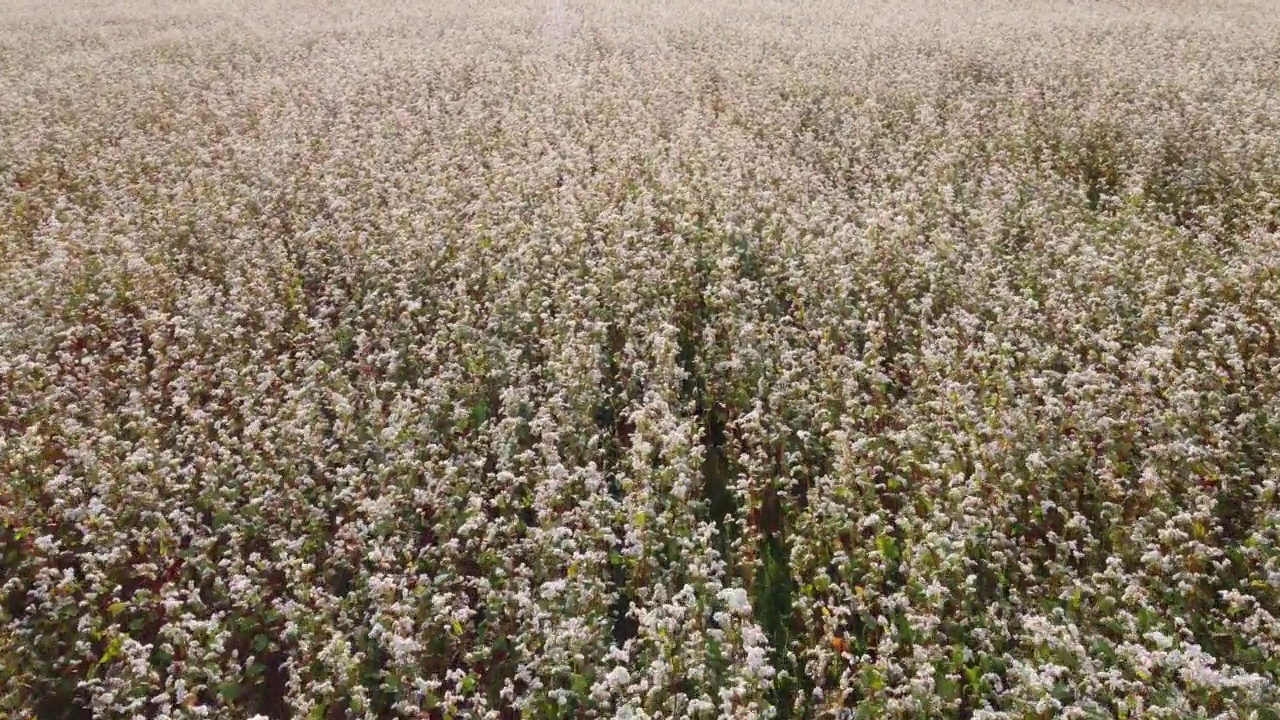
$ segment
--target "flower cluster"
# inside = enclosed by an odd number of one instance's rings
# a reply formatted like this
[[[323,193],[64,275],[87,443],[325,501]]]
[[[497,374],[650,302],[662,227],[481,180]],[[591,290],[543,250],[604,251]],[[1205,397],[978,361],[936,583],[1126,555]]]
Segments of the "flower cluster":
[[[388,0],[54,4],[17,1],[0,18],[0,717],[27,718],[805,718],[1272,718],[1280,704],[1280,69],[1274,53],[1280,18],[1266,2],[848,1]]]

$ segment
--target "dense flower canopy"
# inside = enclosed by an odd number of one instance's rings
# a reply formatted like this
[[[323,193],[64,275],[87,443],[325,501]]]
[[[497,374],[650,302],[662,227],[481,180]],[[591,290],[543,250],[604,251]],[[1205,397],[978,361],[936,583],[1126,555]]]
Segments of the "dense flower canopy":
[[[296,0],[175,2],[2,0],[0,11],[0,716],[19,718],[765,718],[1280,718],[1280,13],[1270,1],[834,0]]]

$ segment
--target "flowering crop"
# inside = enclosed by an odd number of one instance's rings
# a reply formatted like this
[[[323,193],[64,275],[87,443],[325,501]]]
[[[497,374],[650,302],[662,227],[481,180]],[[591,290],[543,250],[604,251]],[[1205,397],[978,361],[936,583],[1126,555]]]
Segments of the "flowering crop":
[[[0,716],[19,718],[1008,718],[1280,718],[1280,15],[1268,1],[773,0],[325,0],[52,3],[0,0]]]

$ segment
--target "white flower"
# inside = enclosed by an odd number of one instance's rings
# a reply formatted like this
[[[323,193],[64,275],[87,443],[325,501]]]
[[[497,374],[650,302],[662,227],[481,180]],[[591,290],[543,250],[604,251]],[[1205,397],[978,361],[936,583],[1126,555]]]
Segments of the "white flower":
[[[727,605],[730,611],[736,614],[745,616],[751,612],[751,607],[746,590],[739,588],[727,588],[718,592],[718,598]]]
[[[616,689],[620,689],[630,684],[631,678],[629,671],[625,666],[619,665],[613,668],[606,676],[606,680],[610,685]]]
[[[1173,647],[1173,640],[1163,633],[1158,631],[1150,631],[1144,636],[1148,639],[1155,643],[1156,647],[1161,650],[1167,650]]]

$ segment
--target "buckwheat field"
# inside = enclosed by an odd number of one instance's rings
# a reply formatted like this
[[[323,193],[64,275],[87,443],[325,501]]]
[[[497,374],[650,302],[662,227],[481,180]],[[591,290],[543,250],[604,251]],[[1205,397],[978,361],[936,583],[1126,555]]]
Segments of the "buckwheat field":
[[[18,720],[196,718],[274,720],[545,718],[1280,719],[1280,5],[1272,1],[890,0],[420,0],[102,0],[72,3],[0,0],[0,717]]]

